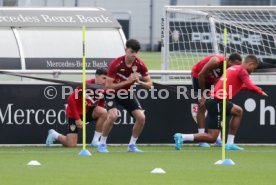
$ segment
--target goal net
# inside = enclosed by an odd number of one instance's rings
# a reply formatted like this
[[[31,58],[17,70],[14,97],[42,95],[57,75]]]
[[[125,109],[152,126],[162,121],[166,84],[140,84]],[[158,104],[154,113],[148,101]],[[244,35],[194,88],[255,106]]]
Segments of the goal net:
[[[225,7],[221,6],[215,7],[196,7],[174,6],[165,6],[164,16],[162,20],[162,40],[163,70],[191,70],[192,66],[201,59],[209,54],[215,53],[219,53],[223,54],[223,32],[224,28],[227,28],[228,34],[227,54],[236,52],[244,56],[248,54],[254,54],[260,58],[275,58],[276,52],[276,7],[250,7],[246,6],[238,7]]]

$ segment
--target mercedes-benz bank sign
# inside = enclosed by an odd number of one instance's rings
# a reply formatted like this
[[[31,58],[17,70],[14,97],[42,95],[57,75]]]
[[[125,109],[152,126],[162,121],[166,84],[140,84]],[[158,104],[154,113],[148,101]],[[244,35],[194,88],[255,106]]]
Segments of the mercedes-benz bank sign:
[[[7,84],[1,84],[0,96],[3,97],[0,102],[0,144],[40,144],[44,143],[49,129],[53,128],[61,133],[66,134],[67,129],[65,111],[67,104],[66,98],[62,98],[61,92],[64,86],[60,85],[54,85],[38,84],[34,85],[28,84],[21,85]],[[197,133],[197,125],[193,118],[193,113],[196,109],[190,110],[194,107],[190,106],[196,103],[195,98],[187,99],[183,96],[177,97],[177,93],[171,93],[167,99],[154,99],[148,98],[139,100],[144,110],[145,108],[146,123],[143,131],[139,139],[139,143],[174,143],[172,137],[175,132],[192,133]],[[244,109],[244,115],[238,132],[236,138],[236,142],[245,143],[276,143],[276,131],[275,118],[276,98],[272,95],[276,93],[276,87],[272,85],[261,85],[260,87],[271,96],[265,97],[246,91],[240,92],[232,101]],[[125,110],[119,109],[118,113],[119,117],[114,126],[109,136],[109,143],[127,143],[131,134],[132,128],[135,121]],[[95,124],[87,124],[87,142],[91,141],[93,135]],[[51,85],[51,91],[47,95],[56,95],[51,99],[47,99],[44,95],[44,91]],[[187,85],[188,92],[191,90],[191,85]],[[54,94],[53,87],[57,90],[57,95]],[[80,135],[80,139],[82,135],[80,130]]]
[[[37,109],[32,108],[28,109],[16,108],[14,107],[20,107],[20,105],[8,104],[5,106],[0,108],[0,122],[8,125],[15,124],[19,125],[26,124],[24,125],[39,124],[37,125],[47,124],[52,125],[56,123],[62,124],[62,125],[66,123],[65,114],[65,109],[60,110],[50,109],[39,108]],[[66,104],[65,107],[67,106]]]
[[[76,27],[80,28],[84,23],[86,27],[99,28],[119,28],[121,27],[117,20],[113,17],[111,13],[102,9],[89,8],[75,9],[65,8],[61,9],[39,8],[32,8],[28,9],[12,8],[7,9],[5,8],[0,8],[0,27],[3,26],[28,27],[28,26],[33,27],[33,26],[38,27]]]
[[[14,104],[7,104],[6,107],[1,107],[0,112],[0,122],[3,124],[11,125],[12,124],[21,125],[25,124],[26,125],[38,124],[39,125],[46,124],[50,125],[59,124],[63,125],[67,123],[66,120],[66,115],[65,110],[67,106],[67,104],[64,105],[64,109],[59,110],[53,109],[55,108],[50,109],[46,109],[42,108],[34,109],[33,108],[29,109],[15,108],[16,107],[20,107],[20,105],[15,106]],[[116,122],[113,124],[117,125],[122,124],[124,125],[129,124],[134,124],[134,119],[128,114],[126,110],[119,109],[118,112],[118,118]]]

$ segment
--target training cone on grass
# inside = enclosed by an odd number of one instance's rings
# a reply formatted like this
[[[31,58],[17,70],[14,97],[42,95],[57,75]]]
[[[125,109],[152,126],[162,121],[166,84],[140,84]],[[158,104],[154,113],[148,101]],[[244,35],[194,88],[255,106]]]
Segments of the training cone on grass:
[[[226,160],[217,160],[219,161],[215,162],[215,165],[235,165],[235,162],[233,160],[229,159],[224,159]]]
[[[81,150],[79,153],[79,156],[91,156],[92,154],[88,151],[90,150],[83,149],[85,150]]]
[[[161,168],[156,168],[152,170],[151,173],[158,174],[165,174],[166,172]]]
[[[39,162],[35,160],[31,160],[27,165],[32,166],[40,166],[42,164],[40,163]]]

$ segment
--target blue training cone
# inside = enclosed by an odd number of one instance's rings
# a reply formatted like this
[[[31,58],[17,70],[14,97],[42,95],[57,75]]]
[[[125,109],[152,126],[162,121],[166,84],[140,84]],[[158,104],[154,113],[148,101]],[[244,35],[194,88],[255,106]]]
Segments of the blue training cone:
[[[217,160],[219,161],[215,162],[215,165],[227,165],[225,166],[235,165],[235,162],[233,160],[229,159],[224,159],[226,160]]]
[[[90,150],[85,149],[87,150],[81,150],[78,155],[81,156],[91,156],[92,154],[88,151]]]

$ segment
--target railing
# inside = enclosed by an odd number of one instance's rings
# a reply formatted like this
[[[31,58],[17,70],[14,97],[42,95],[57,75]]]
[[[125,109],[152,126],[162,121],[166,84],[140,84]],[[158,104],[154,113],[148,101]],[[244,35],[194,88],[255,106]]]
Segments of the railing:
[[[190,81],[191,77],[191,71],[189,70],[149,70],[149,73],[154,80],[159,80],[166,82],[181,82],[182,80],[189,81]],[[80,75],[82,74],[82,70],[0,70],[2,71],[6,71],[15,73],[19,74],[30,75],[36,75],[34,76],[41,75],[52,75],[52,78],[58,79],[62,77],[64,75],[68,76],[73,75]],[[253,80],[259,82],[275,82],[276,80],[276,72],[259,72],[257,73],[252,73],[252,76],[251,74]],[[95,74],[95,70],[87,70],[86,73],[89,74]],[[0,78],[0,82],[4,80]],[[78,81],[78,79],[74,79],[74,81]]]

